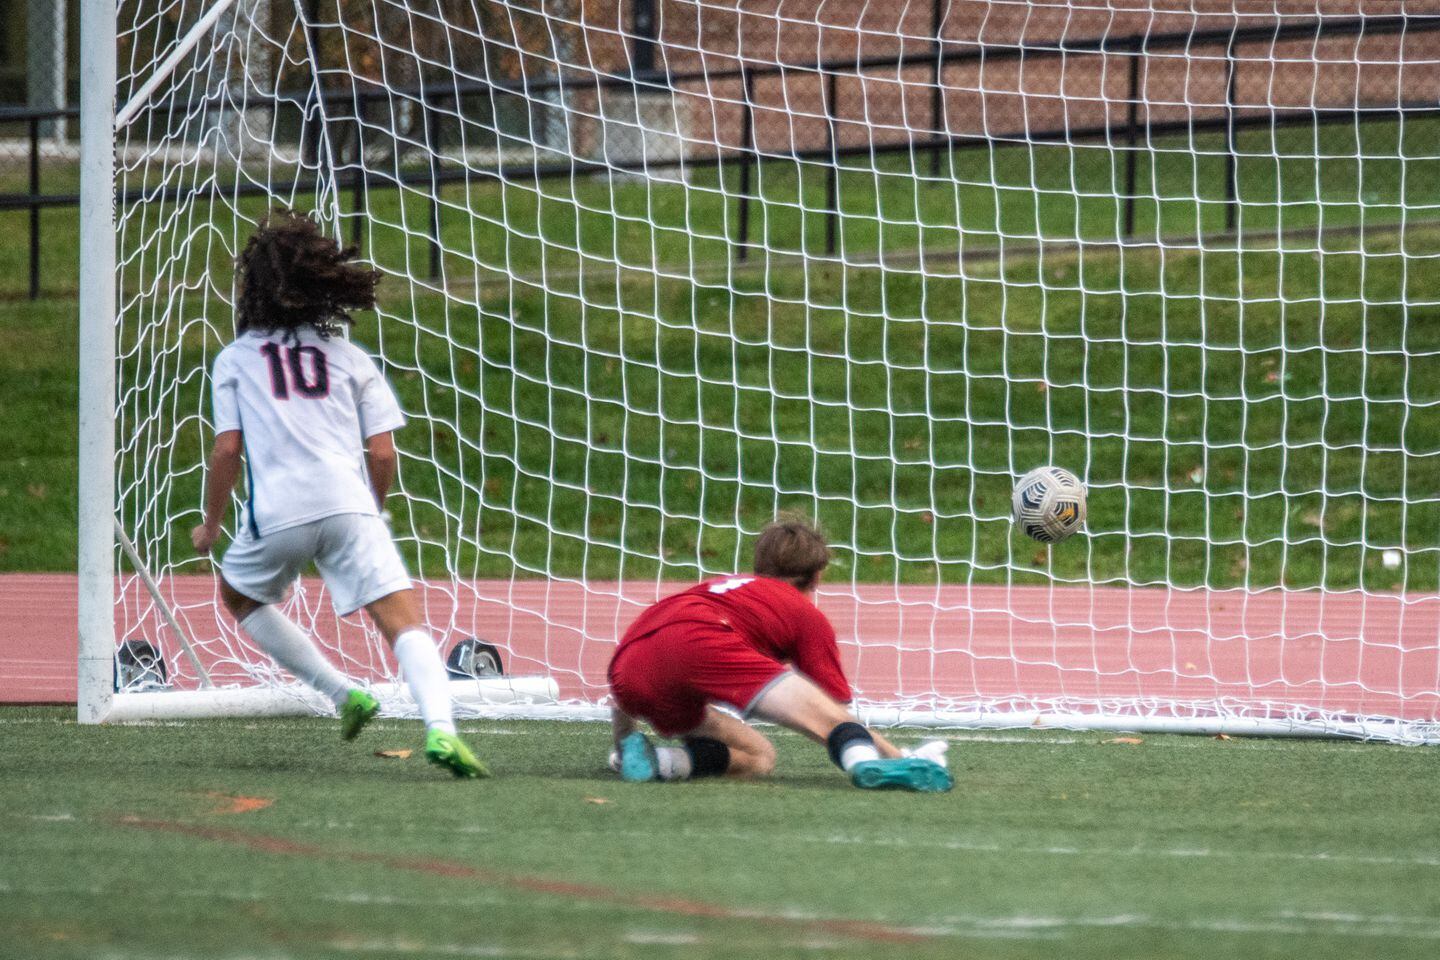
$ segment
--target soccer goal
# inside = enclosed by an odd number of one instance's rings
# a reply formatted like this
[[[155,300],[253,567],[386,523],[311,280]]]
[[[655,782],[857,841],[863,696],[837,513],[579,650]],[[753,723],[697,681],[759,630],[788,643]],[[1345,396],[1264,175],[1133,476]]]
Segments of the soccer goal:
[[[480,715],[593,717],[605,711],[607,658],[634,613],[684,581],[746,569],[755,533],[782,510],[816,516],[836,547],[818,602],[835,624],[864,711],[873,722],[1354,736],[1416,743],[1440,740],[1440,114],[1440,19],[1380,1],[1359,17],[1231,3],[908,2],[788,1],[757,6],[704,0],[98,0],[84,6],[80,715],[86,720],[316,709],[218,614],[214,566],[190,551],[209,436],[208,363],[232,335],[232,259],[267,209],[302,208],[383,272],[381,309],[355,326],[407,408],[392,519],[436,632],[463,647],[467,710]],[[1013,481],[1043,463],[1068,467],[1089,487],[1087,528],[1053,547],[1027,540],[1009,520]],[[288,607],[352,673],[393,684],[394,662],[362,621],[335,619],[318,581],[301,580]]]

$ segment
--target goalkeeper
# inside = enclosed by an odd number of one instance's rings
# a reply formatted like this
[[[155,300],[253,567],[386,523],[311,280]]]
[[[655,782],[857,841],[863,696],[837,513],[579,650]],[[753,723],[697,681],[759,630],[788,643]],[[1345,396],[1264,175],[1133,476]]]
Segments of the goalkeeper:
[[[325,580],[338,615],[364,608],[391,646],[427,727],[426,758],[462,777],[484,776],[487,772],[456,733],[446,671],[422,616],[409,577],[379,510],[394,477],[397,459],[392,433],[406,422],[394,396],[371,358],[341,336],[352,309],[374,309],[377,273],[353,262],[355,249],[342,249],[305,216],[288,211],[270,216],[250,239],[238,261],[237,338],[216,357],[212,377],[215,437],[206,480],[204,519],[190,534],[196,551],[206,555],[217,541],[244,459],[247,499],[238,532],[221,562],[220,597],[245,634],[281,666],[331,699],[340,713],[343,737],[351,740],[380,709],[377,700],[334,668],[302,630],[278,610],[299,573],[313,561]]]
[[[741,715],[775,722],[825,745],[833,762],[847,773],[856,787],[946,791],[953,783],[944,763],[944,741],[924,745],[913,754],[898,749],[857,722],[845,704],[851,700],[851,690],[840,664],[834,629],[812,601],[830,554],[822,534],[803,520],[780,520],[766,527],[755,546],[754,575],[714,579],[664,599],[645,610],[624,635],[607,671],[615,704],[612,715],[616,751],[611,760],[626,781],[677,780],[708,776],[756,777],[769,775],[775,764],[775,747],[757,729],[714,706],[722,702],[743,711]],[[636,727],[636,718],[647,720],[661,736],[681,738],[681,745],[656,747]]]

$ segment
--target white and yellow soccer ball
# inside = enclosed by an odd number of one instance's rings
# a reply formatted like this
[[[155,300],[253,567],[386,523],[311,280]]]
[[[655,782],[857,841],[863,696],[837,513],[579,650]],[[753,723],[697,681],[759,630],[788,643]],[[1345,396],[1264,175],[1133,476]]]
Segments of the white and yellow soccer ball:
[[[1057,466],[1042,466],[1029,471],[1016,484],[1012,498],[1012,513],[1014,522],[1030,537],[1043,543],[1056,543],[1069,537],[1083,525],[1086,515],[1086,488],[1073,472]]]

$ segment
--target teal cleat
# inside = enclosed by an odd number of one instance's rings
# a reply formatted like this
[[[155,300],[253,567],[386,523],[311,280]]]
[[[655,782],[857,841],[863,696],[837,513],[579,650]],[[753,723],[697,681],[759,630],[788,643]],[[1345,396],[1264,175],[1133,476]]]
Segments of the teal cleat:
[[[896,789],[920,792],[947,792],[953,788],[953,780],[947,768],[930,760],[916,757],[908,758],[882,759],[863,761],[854,765],[850,772],[853,784],[860,789]]]
[[[346,702],[340,707],[341,733],[344,740],[353,740],[370,721],[378,714],[380,707],[379,701],[367,692],[357,688],[349,691]]]
[[[655,749],[648,739],[643,733],[636,731],[628,735],[620,744],[620,774],[626,782],[646,782],[658,779],[658,763]]]
[[[475,757],[468,747],[457,735],[436,729],[430,729],[427,733],[425,753],[428,760],[432,763],[445,768],[458,778],[487,778],[491,775],[487,767]]]

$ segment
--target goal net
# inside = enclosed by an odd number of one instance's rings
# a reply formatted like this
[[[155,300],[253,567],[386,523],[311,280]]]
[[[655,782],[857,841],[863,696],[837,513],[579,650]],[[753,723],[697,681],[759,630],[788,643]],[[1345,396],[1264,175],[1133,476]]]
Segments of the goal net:
[[[305,707],[291,684],[218,613],[214,564],[190,551],[209,439],[208,364],[232,335],[233,258],[267,209],[304,209],[383,273],[379,314],[359,317],[352,336],[377,357],[407,412],[392,524],[445,647],[470,637],[495,646],[507,677],[469,699],[469,711],[593,717],[606,707],[605,664],[638,609],[689,580],[747,569],[755,534],[782,510],[818,518],[836,549],[817,601],[836,626],[861,705],[873,721],[1357,735],[1414,742],[1440,739],[1440,115],[1440,18],[1407,14],[1401,2],[1277,4],[1244,0],[1109,3],[648,0],[119,0],[113,46],[114,325],[113,490],[101,490],[136,554],[96,532],[113,564],[86,589],[118,585],[105,649],[144,640],[162,657],[166,689],[115,694],[92,678],[80,696],[120,716]],[[1090,490],[1087,529],[1049,548],[1027,539],[1009,521],[1011,484],[1046,462],[1072,469]],[[320,582],[304,578],[286,607],[348,672],[371,683],[394,681],[395,662],[360,618],[335,619]]]

